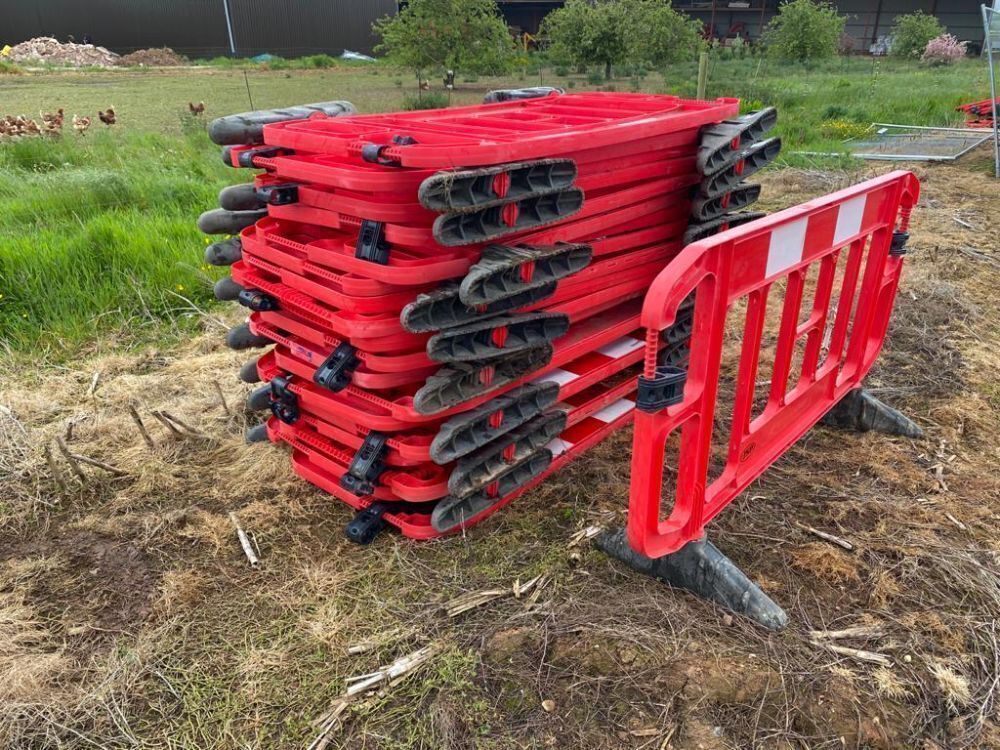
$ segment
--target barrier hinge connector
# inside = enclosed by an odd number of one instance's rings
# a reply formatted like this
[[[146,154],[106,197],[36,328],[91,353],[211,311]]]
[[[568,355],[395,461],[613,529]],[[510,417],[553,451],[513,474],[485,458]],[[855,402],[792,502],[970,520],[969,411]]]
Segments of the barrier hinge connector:
[[[910,236],[908,232],[896,230],[893,233],[889,254],[891,256],[904,256],[908,251],[906,246]]]
[[[687,376],[686,370],[670,365],[656,367],[655,377],[651,378],[640,376],[638,380],[638,391],[636,407],[643,412],[654,413],[683,401],[683,394]]]
[[[386,468],[384,458],[387,451],[387,435],[374,431],[367,435],[351,462],[346,473],[341,478],[340,485],[344,488],[359,496],[371,495],[374,490],[374,484]]]
[[[275,377],[270,382],[271,395],[270,408],[275,417],[287,424],[293,424],[301,417],[298,405],[298,397],[289,387],[291,378]]]
[[[355,257],[382,265],[387,265],[389,260],[389,246],[384,237],[384,222],[365,219],[361,224],[356,246]]]
[[[356,354],[356,349],[345,341],[338,345],[324,362],[315,371],[313,379],[316,384],[335,392],[342,390],[350,384],[352,374],[360,362]]]

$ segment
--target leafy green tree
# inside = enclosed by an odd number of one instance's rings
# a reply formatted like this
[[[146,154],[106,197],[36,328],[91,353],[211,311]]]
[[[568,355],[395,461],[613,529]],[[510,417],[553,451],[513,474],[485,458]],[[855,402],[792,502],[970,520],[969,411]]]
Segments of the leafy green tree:
[[[606,79],[610,79],[614,65],[628,64],[637,65],[646,64],[659,65],[683,59],[691,59],[702,44],[699,24],[683,14],[673,10],[667,0],[567,0],[564,6],[548,14],[542,24],[541,32],[549,41],[549,54],[556,63],[584,65],[597,64],[603,65]]]
[[[390,61],[413,70],[418,74],[427,70],[449,70],[488,74],[506,72],[514,61],[515,43],[494,0],[411,0],[396,16],[384,16],[373,24],[373,30],[382,40],[375,50],[385,54]]]
[[[929,41],[945,33],[945,28],[937,18],[921,11],[898,16],[891,33],[891,42],[890,53],[895,57],[918,58],[923,54]]]
[[[829,58],[837,55],[841,36],[844,32],[846,17],[839,15],[831,4],[817,0],[788,0],[779,7],[778,13],[765,29],[764,41],[769,53],[783,60],[805,61]]]

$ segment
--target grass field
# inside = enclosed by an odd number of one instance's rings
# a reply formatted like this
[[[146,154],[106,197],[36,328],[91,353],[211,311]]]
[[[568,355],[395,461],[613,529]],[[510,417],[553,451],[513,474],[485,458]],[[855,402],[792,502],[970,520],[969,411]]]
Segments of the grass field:
[[[200,310],[212,304],[210,285],[217,273],[201,264],[204,240],[193,227],[198,213],[212,206],[218,189],[248,176],[224,168],[203,132],[204,122],[187,114],[187,102],[206,102],[207,118],[252,108],[269,108],[311,101],[347,98],[363,113],[395,109],[412,93],[414,79],[408,74],[375,66],[366,69],[353,66],[313,71],[269,71],[205,67],[160,71],[47,72],[0,76],[1,114],[56,110],[90,115],[111,105],[117,109],[120,124],[106,133],[98,121],[83,138],[68,131],[61,141],[26,141],[0,146],[0,167],[9,177],[0,187],[0,339],[11,352],[47,353],[56,359],[83,346],[140,341],[189,331]],[[817,160],[794,155],[794,151],[842,151],[841,139],[876,120],[940,126],[961,120],[954,105],[978,97],[986,86],[984,67],[973,60],[947,69],[848,58],[816,67],[783,66],[757,59],[714,61],[709,96],[741,96],[748,107],[779,106],[786,164],[811,167]],[[489,88],[543,83],[590,90],[584,76],[557,76],[547,69],[536,75],[462,83],[452,97],[454,104],[475,103]],[[615,79],[614,87],[694,95],[694,66],[681,65],[637,79]]]
[[[713,540],[792,615],[789,629],[774,635],[625,569],[585,543],[570,549],[572,535],[591,525],[621,525],[625,515],[631,433],[621,432],[467,535],[417,545],[388,533],[363,550],[343,538],[350,510],[291,474],[286,450],[244,443],[246,387],[234,374],[247,355],[224,348],[223,333],[244,311],[214,304],[195,221],[222,186],[248,176],[223,167],[200,122],[185,115],[188,101],[205,101],[208,117],[249,108],[244,70],[209,67],[167,71],[53,72],[0,77],[0,114],[56,109],[88,115],[114,104],[121,124],[58,140],[0,143],[0,365],[0,748],[306,749],[351,679],[431,643],[437,655],[413,677],[348,706],[324,747],[369,750],[523,750],[527,748],[598,750],[968,750],[1000,747],[1000,479],[999,307],[1000,204],[982,152],[951,166],[914,166],[924,184],[887,347],[866,385],[926,428],[922,441],[814,429],[710,525]],[[888,166],[794,156],[792,150],[836,151],[841,135],[875,120],[935,125],[958,122],[954,104],[985,95],[984,69],[976,60],[946,69],[848,59],[806,70],[753,60],[714,61],[709,94],[780,106],[784,163],[762,175],[764,210],[775,211],[888,170]],[[344,97],[365,111],[394,109],[412,87],[412,77],[379,68],[264,72],[252,67],[247,74],[255,108]],[[475,102],[492,86],[546,83],[589,90],[584,77],[543,74],[462,83],[453,102]],[[536,597],[503,596],[455,618],[446,615],[446,603],[469,592],[507,590],[540,574],[546,578]],[[888,666],[832,652],[810,633],[862,626],[869,634],[839,643],[883,656]],[[639,81],[644,90],[693,94],[693,65]],[[235,539],[231,511],[252,536],[264,564],[251,570]],[[60,455],[57,441],[120,472],[84,465],[78,478]],[[166,409],[194,429],[178,437],[153,417]],[[851,551],[820,541],[804,525],[850,539]],[[132,407],[145,419],[149,445],[129,415]]]

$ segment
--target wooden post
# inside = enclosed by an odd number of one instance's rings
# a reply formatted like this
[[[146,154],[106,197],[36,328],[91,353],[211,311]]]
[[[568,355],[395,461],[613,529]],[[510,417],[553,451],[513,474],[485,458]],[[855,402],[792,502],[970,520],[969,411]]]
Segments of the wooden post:
[[[696,98],[699,100],[704,100],[706,96],[707,83],[708,77],[708,69],[709,55],[707,51],[702,51],[699,58],[698,77]]]

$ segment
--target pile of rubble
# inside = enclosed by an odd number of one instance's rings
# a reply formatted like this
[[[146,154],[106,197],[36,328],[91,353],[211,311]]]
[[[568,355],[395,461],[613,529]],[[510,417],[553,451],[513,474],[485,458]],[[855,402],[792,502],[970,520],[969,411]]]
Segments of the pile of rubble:
[[[168,47],[137,50],[121,57],[118,64],[126,66],[164,67],[185,65],[187,60]]]
[[[78,67],[92,66],[99,67],[112,67],[119,64],[120,56],[103,47],[90,44],[62,43],[52,37],[38,37],[16,45],[11,48],[9,57],[13,62],[25,64],[51,64]]]

